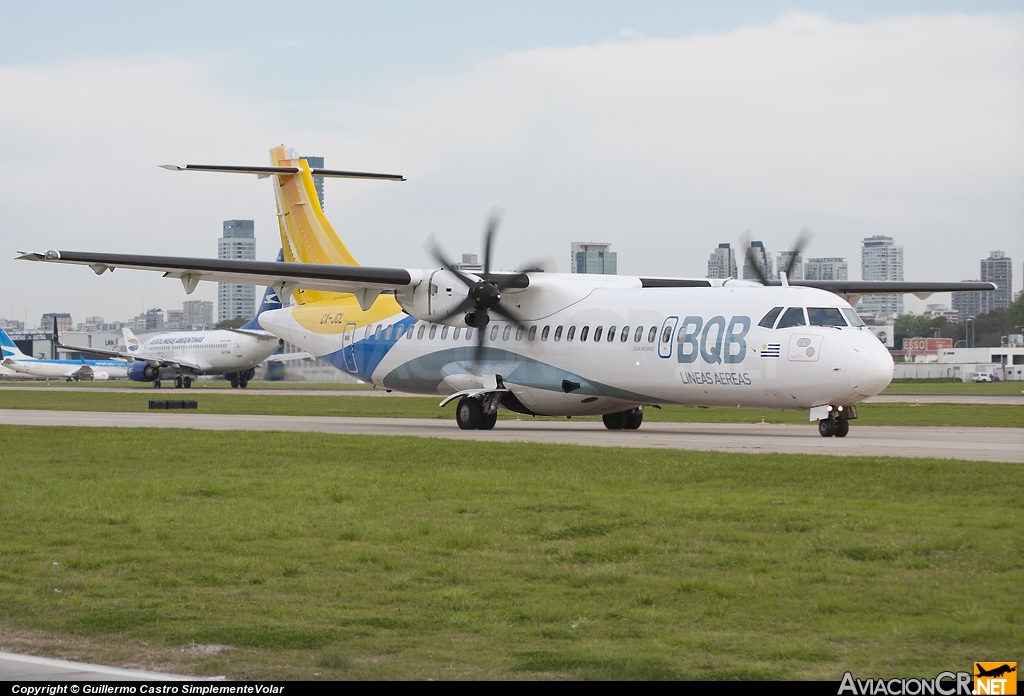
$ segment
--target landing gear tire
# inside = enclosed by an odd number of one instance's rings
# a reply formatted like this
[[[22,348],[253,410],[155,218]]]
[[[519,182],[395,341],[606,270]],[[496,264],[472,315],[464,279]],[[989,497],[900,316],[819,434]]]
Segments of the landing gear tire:
[[[848,419],[841,419],[836,422],[836,426],[835,437],[845,437],[849,432],[850,427]]]
[[[625,420],[624,429],[636,430],[641,426],[643,419],[643,407],[639,407],[626,412],[625,413]]]
[[[174,386],[177,390],[178,389],[182,388],[183,382],[182,377],[179,376],[174,378]]]
[[[192,386],[192,380],[190,377],[186,376],[182,378],[182,384],[183,388],[188,389]]]
[[[156,388],[160,388],[161,386],[161,381],[159,380],[154,380],[153,383],[153,387]]]
[[[238,384],[239,388],[246,388],[248,384],[248,380],[243,374],[238,380]]]
[[[823,437],[831,437],[836,435],[836,421],[829,417],[819,420],[818,424],[819,434]]]
[[[237,388],[239,385],[238,374],[233,373],[228,376],[231,388]]]
[[[480,425],[483,417],[482,406],[479,400],[471,397],[464,397],[459,401],[456,411],[456,417],[457,423],[460,429],[467,430],[477,429]]]
[[[625,428],[627,419],[629,412],[618,412],[616,413],[606,414],[602,416],[603,423],[607,429],[614,430],[620,430]]]
[[[497,412],[496,410],[490,414],[483,414],[477,429],[484,430],[492,430],[496,424],[497,418]]]

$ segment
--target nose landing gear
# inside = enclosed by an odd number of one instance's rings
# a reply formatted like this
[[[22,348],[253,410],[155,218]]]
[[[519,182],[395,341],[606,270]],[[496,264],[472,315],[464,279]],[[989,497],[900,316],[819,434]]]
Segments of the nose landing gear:
[[[819,434],[823,437],[845,437],[849,432],[849,420],[857,417],[855,407],[831,407],[830,405],[828,415],[818,421],[818,426]]]

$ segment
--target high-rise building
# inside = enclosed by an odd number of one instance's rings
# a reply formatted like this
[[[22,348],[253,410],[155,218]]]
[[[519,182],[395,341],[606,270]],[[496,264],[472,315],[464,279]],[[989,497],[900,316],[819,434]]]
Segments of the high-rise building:
[[[157,330],[165,328],[165,321],[163,309],[158,308],[152,308],[144,313],[146,330]]]
[[[617,273],[617,253],[610,251],[610,243],[578,242],[573,242],[571,246],[571,273],[578,273],[605,274],[613,275]]]
[[[324,210],[324,178],[315,176],[313,178],[314,185],[321,209]],[[311,169],[324,168],[324,158],[316,156],[304,156],[300,159],[305,159]]]
[[[1013,296],[1012,289],[1012,260],[1002,251],[992,251],[988,259],[981,260],[981,280],[995,283],[998,288],[994,291],[982,293],[981,311],[986,312],[999,308],[1008,308],[1012,301]]]
[[[228,220],[223,222],[223,235],[218,241],[218,259],[255,260],[256,256],[254,232],[254,220]],[[248,319],[255,315],[255,286],[230,283],[218,283],[218,320],[222,321],[241,317]]]
[[[164,324],[164,327],[169,330],[180,330],[185,328],[184,321],[184,310],[167,310],[165,314],[166,316]]]
[[[791,269],[787,274],[787,279],[796,280],[801,280],[805,278],[802,253],[789,250],[779,252],[776,270],[775,279],[781,279],[781,274],[787,271],[791,260],[795,253],[796,259]]]
[[[804,266],[804,279],[809,280],[848,280],[848,264],[845,258],[832,257],[834,258],[814,258],[808,259]]]
[[[757,266],[759,266],[765,278],[771,278],[774,274],[771,253],[766,251],[763,242],[759,241],[752,241],[749,246],[754,252],[749,255],[745,254],[743,268],[743,279],[748,280],[759,280],[759,277],[749,257],[752,255],[755,260]]]
[[[862,281],[904,281],[904,251],[902,245],[896,245],[891,237],[880,235],[875,235],[862,240]],[[872,315],[876,321],[893,319],[904,314],[904,302],[902,293],[890,295],[865,295],[858,305],[856,310],[862,315]]]
[[[982,313],[982,297],[985,293],[978,291],[962,291],[951,293],[951,308],[958,312],[958,318],[961,322],[969,317],[975,317]]]
[[[732,249],[730,243],[721,243],[712,253],[709,258],[707,278],[737,278],[737,263],[734,249]]]
[[[58,333],[63,333],[72,331],[73,327],[72,316],[68,313],[44,313],[41,318],[39,328],[44,331],[52,331],[54,327],[54,319],[56,319]]]
[[[212,326],[214,324],[213,315],[213,302],[204,300],[192,300],[183,302],[183,328],[194,329],[200,329]]]

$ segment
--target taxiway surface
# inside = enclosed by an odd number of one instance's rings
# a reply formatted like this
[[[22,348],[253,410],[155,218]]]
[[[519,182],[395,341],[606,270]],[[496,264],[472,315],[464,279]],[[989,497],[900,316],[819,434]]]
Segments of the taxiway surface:
[[[360,388],[317,389],[255,388],[239,389],[213,388],[209,389],[202,387],[200,382],[198,386],[185,390],[170,388],[86,386],[65,386],[61,383],[45,384],[8,383],[0,386],[0,390],[57,391],[99,393],[132,393],[149,398],[156,397],[196,398],[205,394],[263,395],[328,396],[359,396],[384,398],[421,397],[443,399],[441,395],[412,394],[382,389]],[[883,394],[867,399],[865,403],[923,403],[1014,405],[1024,405],[1024,389],[1020,394]]]
[[[5,652],[0,652],[0,681],[16,682],[31,681],[84,681],[179,680],[198,681],[199,679],[184,676],[139,670],[127,669]]]
[[[595,446],[649,448],[754,453],[921,457],[1024,463],[1024,428],[853,426],[847,438],[820,438],[814,425],[757,424],[646,423],[637,431],[610,431],[600,423],[573,421],[500,420],[493,431],[462,431],[453,420],[206,414],[181,412],[125,413],[35,410],[0,410],[0,425],[22,425],[277,431],[410,436],[497,442],[536,442]]]

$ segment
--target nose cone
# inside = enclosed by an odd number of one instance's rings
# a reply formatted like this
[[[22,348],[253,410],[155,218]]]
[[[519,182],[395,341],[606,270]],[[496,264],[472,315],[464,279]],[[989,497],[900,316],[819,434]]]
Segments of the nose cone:
[[[885,389],[892,380],[894,372],[894,366],[892,358],[887,349],[868,332],[869,339],[860,343],[853,349],[848,357],[845,372],[851,388],[857,393],[866,397],[876,395]]]

